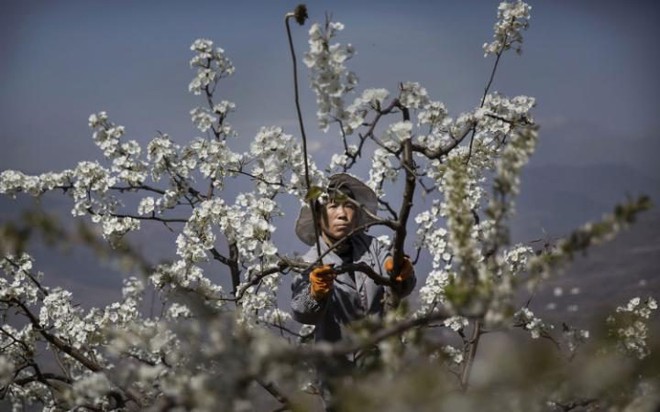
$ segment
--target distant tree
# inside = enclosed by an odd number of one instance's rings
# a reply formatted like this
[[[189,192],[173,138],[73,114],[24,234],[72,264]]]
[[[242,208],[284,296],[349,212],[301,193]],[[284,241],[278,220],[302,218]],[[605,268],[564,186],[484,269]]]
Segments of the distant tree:
[[[72,169],[32,176],[11,169],[0,173],[0,193],[10,196],[61,192],[72,199],[72,214],[99,227],[105,244],[86,231],[74,235],[46,220],[32,220],[28,228],[44,228],[62,242],[75,238],[102,250],[110,244],[128,264],[120,302],[84,311],[67,289],[46,287],[32,257],[25,252],[25,234],[16,224],[4,226],[0,284],[0,398],[8,399],[17,411],[40,405],[46,410],[307,410],[315,408],[312,366],[374,346],[380,349],[378,362],[337,379],[344,410],[656,410],[660,402],[657,359],[649,346],[647,321],[658,305],[652,298],[632,300],[607,319],[608,328],[599,338],[565,324],[558,331],[535,315],[526,304],[517,308],[513,295],[532,292],[568,264],[575,254],[613,236],[650,205],[647,198],[632,200],[598,222],[587,224],[542,251],[510,242],[508,226],[519,190],[520,173],[536,146],[539,131],[531,113],[536,101],[528,96],[508,97],[490,90],[501,59],[511,49],[520,52],[531,9],[525,2],[500,3],[492,41],[483,45],[485,56],[494,58],[491,75],[473,110],[454,117],[418,83],[402,82],[394,93],[384,89],[358,90],[357,76],[346,68],[354,53],[353,47],[334,42],[344,26],[331,20],[311,25],[304,64],[309,68],[320,130],[337,132],[344,150],[334,155],[326,171],[352,171],[358,164],[371,162],[368,184],[380,196],[380,213],[367,224],[389,231],[381,240],[390,246],[395,267],[402,263],[404,244],[414,248],[413,261],[429,260],[432,269],[419,288],[420,306],[414,309],[391,298],[386,317],[357,323],[348,339],[332,344],[309,344],[310,328],[296,326],[286,308],[278,307],[277,294],[283,278],[309,269],[310,263],[282,253],[272,239],[275,219],[285,215],[279,199],[291,195],[303,204],[323,195],[327,177],[306,152],[307,140],[298,99],[297,64],[289,24],[292,18],[302,25],[307,17],[304,5],[284,17],[293,59],[299,136],[288,135],[281,127],[262,127],[245,154],[231,151],[235,133],[228,122],[235,105],[216,96],[216,86],[235,71],[227,55],[210,40],[195,40],[190,65],[196,73],[188,88],[205,103],[191,111],[192,120],[202,135],[183,145],[164,134],[156,135],[144,149],[103,112],[89,116],[94,141],[103,154],[103,161],[82,161]],[[125,235],[148,224],[178,233],[173,260],[153,267],[123,240]],[[164,304],[161,312],[152,315],[141,309],[145,292],[155,290]],[[222,189],[237,182],[244,191],[232,199]],[[229,288],[212,281],[208,273],[225,273]],[[430,207],[413,216],[412,205],[423,197]],[[594,337],[595,352],[578,351],[582,343]],[[140,196],[137,209],[123,205],[128,196]],[[535,345],[520,339],[519,330],[529,333]],[[8,242],[12,239],[21,243],[17,254]],[[497,355],[476,359],[481,351]],[[502,339],[508,347],[498,351]],[[501,339],[485,339],[488,333]]]

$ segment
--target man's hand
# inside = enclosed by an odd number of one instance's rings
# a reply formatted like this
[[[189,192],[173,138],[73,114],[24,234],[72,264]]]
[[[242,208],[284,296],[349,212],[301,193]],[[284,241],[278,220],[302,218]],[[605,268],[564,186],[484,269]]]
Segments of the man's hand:
[[[318,301],[326,297],[331,292],[336,274],[332,266],[330,265],[323,265],[315,268],[310,272],[309,278],[311,287],[310,291],[313,298]]]
[[[413,266],[410,260],[406,255],[404,258],[403,263],[399,273],[395,275],[391,274],[394,268],[394,262],[392,257],[388,256],[384,263],[384,268],[393,279],[398,282],[402,282],[409,278],[414,272]]]

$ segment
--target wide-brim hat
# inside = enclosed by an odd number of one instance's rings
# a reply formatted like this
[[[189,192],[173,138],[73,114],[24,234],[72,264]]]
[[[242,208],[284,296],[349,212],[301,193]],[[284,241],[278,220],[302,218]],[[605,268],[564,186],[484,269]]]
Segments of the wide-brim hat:
[[[329,188],[341,189],[342,188],[348,189],[351,193],[350,197],[360,205],[361,209],[365,209],[371,214],[376,215],[378,207],[378,199],[376,193],[365,184],[355,177],[346,173],[341,173],[330,176],[328,184]],[[315,224],[312,212],[308,204],[301,207],[299,215],[296,222],[295,229],[297,235],[301,241],[310,246],[316,244],[316,237]],[[373,222],[375,220],[362,210],[358,215],[357,227]]]

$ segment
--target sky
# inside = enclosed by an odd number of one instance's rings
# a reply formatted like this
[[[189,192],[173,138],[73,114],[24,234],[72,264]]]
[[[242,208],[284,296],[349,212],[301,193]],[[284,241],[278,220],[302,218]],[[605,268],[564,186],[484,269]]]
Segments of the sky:
[[[235,102],[238,110],[228,119],[240,136],[234,142],[235,151],[245,150],[261,126],[280,125],[287,133],[298,135],[293,98],[291,63],[282,16],[299,2],[282,0],[238,1],[4,0],[0,5],[0,170],[17,169],[32,173],[71,168],[80,160],[100,159],[87,124],[88,115],[105,109],[113,121],[126,127],[128,137],[145,143],[162,131],[183,145],[198,135],[190,120],[189,110],[204,102],[186,91],[193,74],[187,64],[193,53],[188,48],[196,38],[209,38],[226,51],[237,72],[219,86],[220,97]],[[658,96],[660,89],[659,5],[654,1],[570,0],[532,1],[530,29],[524,33],[523,55],[506,54],[492,89],[508,96],[529,95],[538,99],[534,115],[541,127],[539,148],[525,172],[518,221],[514,222],[514,237],[529,241],[537,232],[559,236],[570,227],[610,210],[615,202],[638,193],[657,194],[660,189]],[[427,89],[431,98],[444,102],[453,117],[477,106],[494,60],[483,56],[481,45],[491,40],[498,1],[365,0],[337,0],[308,2],[310,20],[304,27],[292,26],[299,57],[305,49],[310,22],[322,22],[326,13],[346,25],[337,41],[354,44],[358,54],[347,64],[360,78],[359,88],[383,87],[393,91],[401,81],[418,81]],[[339,145],[335,130],[325,134],[315,128],[314,95],[306,86],[306,73],[300,65],[304,115],[314,159],[323,166]],[[28,202],[0,199],[0,222],[12,220]],[[68,218],[66,198],[41,205],[62,212]],[[278,240],[290,242],[292,229],[278,229]],[[72,284],[85,283],[73,274]],[[286,246],[292,249],[304,247],[298,244]]]

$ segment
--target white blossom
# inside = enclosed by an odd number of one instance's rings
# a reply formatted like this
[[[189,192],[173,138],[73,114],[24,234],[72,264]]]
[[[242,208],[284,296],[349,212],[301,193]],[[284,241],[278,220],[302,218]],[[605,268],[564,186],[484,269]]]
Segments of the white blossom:
[[[460,316],[454,316],[449,318],[444,321],[444,325],[455,331],[457,331],[461,330],[465,328],[469,325],[469,321],[465,318]]]
[[[411,109],[419,109],[425,107],[429,104],[428,92],[418,82],[404,82],[401,86],[399,101],[405,107]]]
[[[90,115],[89,126],[94,129],[93,138],[96,145],[100,148],[107,159],[112,161],[112,172],[115,173],[118,179],[126,182],[132,186],[138,186],[142,184],[147,176],[147,163],[140,159],[141,151],[140,145],[135,140],[122,141],[125,131],[124,127],[113,123],[109,121],[107,113],[102,112]]]
[[[224,184],[224,177],[233,175],[240,167],[242,156],[232,151],[225,141],[211,140],[196,138],[184,152],[184,157],[190,159],[190,165],[196,166],[204,178],[210,178],[215,187],[222,188]]]
[[[513,47],[520,54],[523,40],[521,31],[527,29],[529,22],[531,6],[519,0],[515,2],[501,2],[498,8],[498,19],[494,26],[494,40],[490,43],[484,43],[483,48],[485,57],[489,54],[498,54]]]
[[[147,196],[140,200],[140,202],[138,208],[138,214],[142,215],[146,215],[151,213],[154,212],[155,208],[155,200],[152,196]]]
[[[370,177],[366,184],[375,191],[378,196],[384,196],[382,185],[387,181],[395,182],[398,176],[397,171],[393,168],[392,160],[394,157],[391,153],[386,150],[379,147],[374,152],[372,158],[372,166],[369,172]]]
[[[348,119],[343,123],[343,129],[347,136],[348,135],[352,134],[354,130],[361,126],[364,122],[369,111],[373,110],[377,112],[382,109],[386,99],[389,97],[389,92],[385,89],[367,89],[363,91],[362,95],[356,98],[351,105],[350,104],[346,110]]]
[[[421,306],[418,314],[425,314],[429,313],[435,309],[440,305],[445,303],[446,299],[445,294],[445,287],[449,284],[449,280],[453,275],[442,269],[437,269],[431,271],[427,277],[425,284],[420,288],[419,295]]]
[[[97,399],[111,391],[113,388],[107,376],[102,372],[97,372],[95,373],[88,373],[76,380],[73,385],[73,391],[77,396],[77,400],[82,404],[84,404],[84,399]]]
[[[357,76],[345,68],[345,62],[351,58],[355,52],[351,45],[343,45],[336,43],[331,43],[336,34],[344,28],[343,24],[336,22],[328,22],[323,29],[319,24],[313,24],[309,31],[309,51],[305,54],[304,62],[311,72],[311,86],[316,95],[316,99],[318,108],[317,113],[320,128],[327,132],[330,121],[337,120],[353,124],[355,122],[349,122],[350,116],[344,105],[344,95],[353,90],[357,83]]]
[[[29,304],[34,304],[42,293],[32,279],[40,280],[44,276],[40,273],[32,273],[33,263],[33,257],[23,252],[20,256],[8,255],[3,257],[0,261],[0,267],[5,274],[5,276],[0,277],[0,300],[4,301],[15,300],[20,300]]]
[[[72,184],[72,180],[75,173],[71,170],[67,170],[60,172],[47,172],[37,176],[31,176],[27,175],[22,172],[13,170],[5,170],[0,173],[0,194],[4,194],[9,196],[14,197],[19,193],[24,192],[37,197],[47,191],[60,187],[68,187]]]
[[[441,348],[443,353],[450,359],[453,364],[460,365],[464,360],[464,356],[463,351],[450,345],[446,345]]]
[[[538,339],[542,335],[553,329],[553,325],[547,324],[543,322],[540,318],[536,317],[532,311],[525,307],[524,307],[517,311],[514,315],[514,322],[522,327],[526,330],[530,332],[532,339]]]
[[[213,48],[213,41],[205,39],[197,39],[189,48],[197,54],[190,60],[190,67],[197,70],[196,75],[189,85],[189,91],[194,94],[199,95],[202,91],[214,88],[216,83],[221,79],[230,76],[235,70],[233,63],[225,56],[223,48]]]
[[[408,121],[395,122],[397,123],[390,124],[383,134],[383,144],[390,149],[395,150],[399,147],[401,143],[411,138],[412,132],[412,123]]]
[[[626,306],[620,306],[616,308],[615,314],[608,317],[607,322],[610,330],[609,332],[617,341],[617,346],[620,351],[642,359],[649,355],[648,340],[648,336],[649,328],[647,324],[653,311],[657,310],[658,307],[657,302],[654,298],[650,297],[643,301],[638,297],[634,297],[628,302]]]
[[[209,109],[197,107],[190,111],[192,121],[195,125],[201,132],[205,132],[213,126],[216,120],[215,116],[210,113]]]
[[[283,189],[301,199],[305,198],[307,191],[305,179],[304,157],[302,149],[292,136],[285,133],[280,127],[262,127],[250,147],[250,154],[253,158],[251,174],[256,178],[256,188],[258,193],[265,197],[269,197]],[[311,185],[323,186],[323,177],[310,157],[308,163]]]

